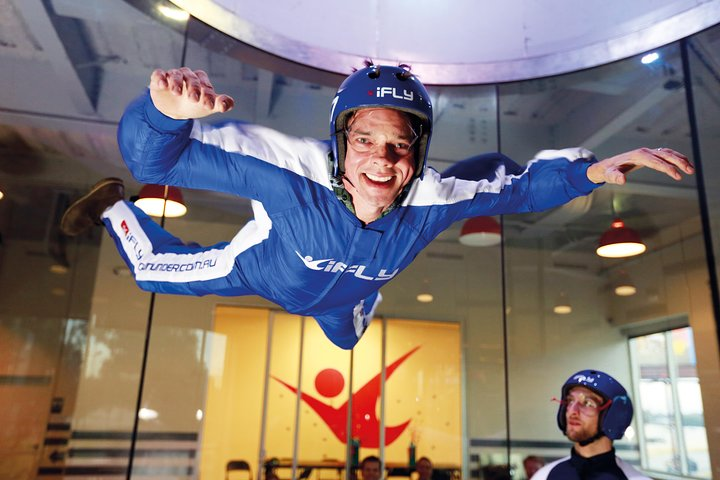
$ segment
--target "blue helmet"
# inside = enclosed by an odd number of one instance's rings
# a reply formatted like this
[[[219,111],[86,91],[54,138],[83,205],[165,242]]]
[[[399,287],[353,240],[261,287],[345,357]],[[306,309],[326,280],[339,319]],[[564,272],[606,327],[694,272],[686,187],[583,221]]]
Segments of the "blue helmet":
[[[612,440],[621,439],[626,429],[631,423],[633,415],[633,408],[631,400],[623,386],[611,376],[603,372],[595,370],[583,370],[574,374],[566,381],[561,390],[561,400],[565,399],[572,388],[578,386],[586,387],[601,396],[606,401],[611,400],[610,407],[600,412],[598,427],[599,431]],[[557,414],[557,424],[562,432],[566,433],[566,405],[562,401]]]
[[[356,111],[363,108],[390,108],[409,113],[417,123],[413,122],[418,134],[415,177],[421,177],[425,168],[433,121],[431,100],[423,84],[406,68],[399,66],[370,65],[353,73],[341,84],[333,101],[330,116],[330,132],[332,140],[333,166],[333,175],[338,176],[344,172],[344,162],[346,146],[345,130],[349,117]]]

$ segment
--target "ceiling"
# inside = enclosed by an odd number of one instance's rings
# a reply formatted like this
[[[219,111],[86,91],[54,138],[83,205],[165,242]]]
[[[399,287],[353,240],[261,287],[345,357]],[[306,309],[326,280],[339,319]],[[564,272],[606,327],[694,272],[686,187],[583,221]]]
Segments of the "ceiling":
[[[412,0],[345,2],[340,9],[334,0],[260,2],[252,0],[171,0],[174,4],[230,36],[278,56],[298,63],[341,74],[368,57],[379,63],[410,63],[426,84],[456,85],[513,81],[560,74],[604,64],[659,47],[695,33],[720,21],[720,2],[712,0],[587,0],[581,2],[566,0],[479,2],[474,0],[445,0],[441,2],[419,2]]]
[[[340,81],[366,52],[348,49],[351,65],[321,71],[238,42],[198,21],[176,22],[162,17],[151,0],[0,0],[0,159],[0,186],[7,194],[0,206],[0,224],[5,238],[20,237],[47,239],[64,204],[103,176],[124,177],[132,194],[139,190],[120,158],[114,134],[124,106],[146,86],[151,70],[184,64],[207,71],[219,91],[232,94],[237,106],[228,116],[269,126],[296,135],[326,138],[329,104]],[[498,149],[498,120],[503,152],[523,163],[539,149],[583,145],[602,157],[640,146],[670,146],[690,152],[690,144],[678,47],[663,48],[661,61],[645,67],[634,59],[569,75],[496,85],[436,85],[429,87],[435,110],[435,126],[429,161],[438,171],[467,156]],[[686,220],[689,211],[697,212],[694,178],[677,183],[654,173],[634,172],[631,183],[621,189],[606,187],[590,197],[549,213],[509,216],[504,220],[511,246],[543,245],[561,256],[568,252],[592,252],[598,235],[606,228],[615,210],[646,236]],[[250,214],[247,202],[216,193],[188,191],[189,220],[241,224]],[[479,254],[458,245],[459,223],[442,235],[419,259],[418,266],[450,278],[459,261]],[[699,101],[720,105],[720,91],[716,72],[720,71],[720,31],[716,28],[691,45],[695,56],[702,58],[703,82],[697,93]],[[642,17],[664,25],[677,15],[689,15],[694,8],[715,12],[720,1],[664,2],[656,14]],[[599,43],[600,18],[590,16],[573,33],[578,39],[588,33],[588,45]],[[415,57],[408,51],[406,62],[417,58],[420,71],[440,56]],[[375,1],[370,21],[380,22],[385,7]],[[720,131],[720,119],[707,119],[709,131]],[[398,288],[416,289],[418,282],[398,280]],[[525,2],[524,20],[540,3]],[[541,35],[549,49],[554,24]],[[634,24],[629,20],[618,28],[630,36]],[[285,13],[297,15],[299,2],[292,2]],[[503,62],[502,57],[488,60],[473,56],[473,62]],[[390,38],[381,38],[373,48],[385,47]],[[518,1],[508,3],[509,13],[521,7]],[[44,225],[28,220],[39,216],[48,220]],[[2,217],[12,204],[11,221]],[[535,32],[541,24],[524,27]],[[431,68],[422,75],[435,78]],[[595,9],[602,2],[590,2]]]

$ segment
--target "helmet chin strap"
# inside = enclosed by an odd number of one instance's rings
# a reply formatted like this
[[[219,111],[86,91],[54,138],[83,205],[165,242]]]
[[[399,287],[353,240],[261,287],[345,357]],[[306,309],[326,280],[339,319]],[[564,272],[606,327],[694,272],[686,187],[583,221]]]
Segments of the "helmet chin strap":
[[[352,183],[348,177],[344,175],[344,172],[342,175],[342,179],[343,181],[347,181],[353,188],[356,188],[354,184]]]
[[[590,437],[580,441],[578,441],[578,444],[583,447],[588,445],[596,441],[604,436],[605,435],[601,432],[599,430],[596,434]]]

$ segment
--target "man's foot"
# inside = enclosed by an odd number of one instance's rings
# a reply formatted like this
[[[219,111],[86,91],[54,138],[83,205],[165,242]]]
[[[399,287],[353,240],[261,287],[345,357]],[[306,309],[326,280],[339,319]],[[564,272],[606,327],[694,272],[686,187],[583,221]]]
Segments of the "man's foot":
[[[68,236],[77,236],[93,226],[102,224],[101,217],[102,213],[118,201],[124,199],[124,189],[123,180],[112,177],[103,179],[94,185],[88,193],[73,203],[65,212],[60,223],[60,228],[61,232]]]

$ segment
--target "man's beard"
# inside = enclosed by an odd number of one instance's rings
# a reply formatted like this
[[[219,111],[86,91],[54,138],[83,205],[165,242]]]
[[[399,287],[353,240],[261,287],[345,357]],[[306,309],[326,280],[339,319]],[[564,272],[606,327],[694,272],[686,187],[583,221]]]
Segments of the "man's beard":
[[[568,432],[566,435],[568,439],[574,442],[583,442],[591,439],[597,435],[599,429],[595,428],[591,429],[587,428],[576,429],[570,432],[568,428]]]

